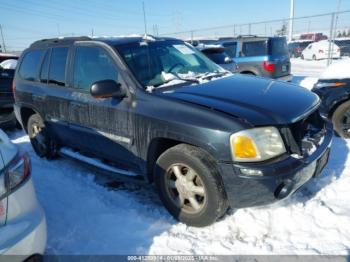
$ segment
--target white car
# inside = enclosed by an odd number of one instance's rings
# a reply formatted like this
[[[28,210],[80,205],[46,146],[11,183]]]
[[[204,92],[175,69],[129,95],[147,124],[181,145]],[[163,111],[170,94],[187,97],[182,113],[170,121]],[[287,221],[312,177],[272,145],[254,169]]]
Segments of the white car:
[[[323,41],[315,42],[310,44],[302,51],[301,58],[307,60],[314,60],[327,59],[329,55],[330,51],[331,53],[332,58],[340,58],[340,47],[333,43],[332,42],[330,46],[328,40],[321,40]],[[332,46],[331,47],[331,48],[328,47]]]
[[[34,255],[42,255],[45,249],[47,236],[46,221],[45,215],[42,208],[38,202],[36,196],[31,177],[31,168],[29,159],[26,154],[21,154],[15,145],[13,145],[5,133],[0,128],[0,255],[20,255],[26,257],[30,257]]]

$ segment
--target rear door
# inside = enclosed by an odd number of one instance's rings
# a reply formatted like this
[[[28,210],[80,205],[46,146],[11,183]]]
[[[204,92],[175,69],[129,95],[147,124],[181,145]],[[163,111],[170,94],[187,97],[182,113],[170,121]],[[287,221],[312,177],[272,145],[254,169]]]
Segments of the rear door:
[[[68,57],[70,53],[70,46],[56,46],[58,47],[49,48],[46,52],[41,67],[38,86],[40,86],[41,94],[39,93],[33,94],[33,100],[42,105],[42,109],[41,109],[43,116],[47,122],[52,135],[63,145],[69,145],[73,147],[77,144],[72,132],[69,128],[69,103],[72,90],[70,90],[66,80],[68,75],[67,73]]]

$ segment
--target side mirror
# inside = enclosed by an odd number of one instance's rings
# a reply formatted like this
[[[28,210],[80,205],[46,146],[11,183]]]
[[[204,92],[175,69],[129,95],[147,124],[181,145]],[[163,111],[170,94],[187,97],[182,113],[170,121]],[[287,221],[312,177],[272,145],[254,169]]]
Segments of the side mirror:
[[[121,84],[116,82],[113,80],[101,80],[103,81],[98,81],[92,84],[91,88],[90,89],[90,94],[95,98],[111,98],[109,97],[122,98],[126,96],[125,91],[121,88]]]

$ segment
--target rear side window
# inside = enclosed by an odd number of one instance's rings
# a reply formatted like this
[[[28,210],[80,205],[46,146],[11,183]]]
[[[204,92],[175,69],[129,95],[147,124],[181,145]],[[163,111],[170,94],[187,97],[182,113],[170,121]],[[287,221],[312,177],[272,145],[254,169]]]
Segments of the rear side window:
[[[68,47],[56,47],[58,48],[53,48],[51,52],[51,58],[49,74],[49,83],[54,84],[61,86],[65,86],[65,71],[68,52]]]
[[[224,43],[223,45],[225,48],[226,53],[232,58],[236,57],[237,47],[237,42],[233,42],[231,43]]]
[[[241,55],[242,57],[257,56],[263,56],[267,55],[267,41],[263,40],[265,41],[258,41],[248,42],[244,42],[242,46],[242,51]]]
[[[117,82],[118,78],[118,73],[116,68],[111,58],[103,49],[95,47],[82,47],[76,47],[74,66],[74,77],[73,82],[74,88],[80,89],[88,91],[93,83],[104,80],[113,80]]]
[[[43,55],[43,50],[34,50],[27,53],[26,53],[21,64],[19,71],[19,76],[23,79],[31,81],[35,81],[36,78],[38,73],[42,55]]]

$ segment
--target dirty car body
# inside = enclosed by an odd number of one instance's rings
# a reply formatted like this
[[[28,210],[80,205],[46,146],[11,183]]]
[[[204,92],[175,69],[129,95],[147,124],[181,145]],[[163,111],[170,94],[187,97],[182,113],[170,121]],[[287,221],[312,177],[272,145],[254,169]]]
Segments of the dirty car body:
[[[15,113],[24,130],[28,131],[28,120],[32,114],[38,113],[45,122],[47,131],[55,142],[56,148],[69,147],[84,154],[102,159],[141,176],[147,181],[153,182],[157,160],[168,150],[181,143],[205,151],[223,186],[225,200],[234,208],[268,204],[288,196],[294,192],[310,179],[320,173],[327,162],[332,136],[332,126],[320,117],[318,110],[320,102],[316,95],[304,89],[281,82],[257,77],[230,74],[212,62],[192,47],[177,39],[133,37],[93,39],[83,37],[40,41],[35,43],[22,54],[15,78],[16,98]],[[118,76],[113,73],[97,80],[114,79],[122,89],[119,94],[108,98],[102,96],[98,99],[92,96],[87,84],[81,87],[89,74],[80,73],[75,65],[92,53],[81,55],[90,47],[98,53],[99,58],[110,61]],[[258,135],[261,130],[272,133],[279,143],[281,153],[250,161],[243,158],[235,158],[233,147],[236,138]],[[66,55],[63,63],[63,77],[50,76],[45,66],[55,58],[58,51]],[[32,77],[27,79],[20,72],[25,63],[26,56],[35,56],[38,61]],[[92,70],[101,70],[95,65]]]

